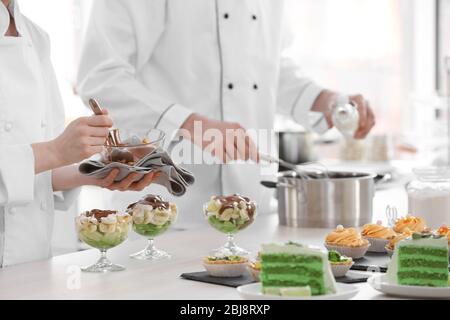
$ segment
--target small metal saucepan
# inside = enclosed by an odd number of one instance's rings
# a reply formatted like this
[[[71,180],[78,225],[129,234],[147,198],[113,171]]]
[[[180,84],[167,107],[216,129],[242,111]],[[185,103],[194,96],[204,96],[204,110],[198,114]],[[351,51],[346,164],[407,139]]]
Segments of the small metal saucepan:
[[[376,175],[368,173],[346,172],[328,172],[328,179],[322,176],[310,179],[303,178],[293,171],[279,172],[277,182],[264,181],[260,183],[269,188],[277,188],[279,221],[281,225],[296,227],[315,228],[333,228],[340,224],[349,227],[361,226],[372,221],[373,200],[375,189],[375,181]]]

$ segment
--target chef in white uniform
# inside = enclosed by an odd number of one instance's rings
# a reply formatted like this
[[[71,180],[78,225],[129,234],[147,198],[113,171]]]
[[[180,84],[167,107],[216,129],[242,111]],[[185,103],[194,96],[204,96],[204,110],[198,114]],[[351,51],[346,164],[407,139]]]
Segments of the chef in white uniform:
[[[193,133],[194,121],[201,123],[203,128],[232,129],[273,130],[275,113],[287,114],[305,125],[311,110],[325,113],[328,124],[332,126],[329,107],[336,98],[335,93],[320,86],[310,79],[303,76],[294,62],[283,54],[287,43],[283,24],[284,0],[95,0],[82,54],[78,80],[78,91],[85,100],[93,95],[109,108],[114,121],[122,126],[141,130],[154,127],[164,130],[169,138],[175,137],[181,128]],[[269,212],[270,192],[260,186],[261,168],[252,161],[221,165],[192,164],[187,166],[196,175],[196,183],[182,199],[174,199],[180,207],[180,219],[185,222],[202,219],[201,206],[212,195],[241,193],[257,201],[259,213]],[[360,126],[355,137],[364,137],[374,124],[374,113],[361,95],[352,96],[360,112]],[[216,156],[228,163],[234,160],[257,160],[246,152],[240,152],[236,142],[224,145],[223,153],[215,152]],[[273,144],[257,141],[252,137],[260,152],[275,154]],[[245,135],[239,135],[252,152],[252,139]],[[126,202],[132,200],[119,196],[114,200]],[[195,147],[206,147],[206,143],[194,143]],[[167,196],[161,188],[160,193]]]
[[[95,185],[115,190],[141,190],[150,183],[153,178],[149,175],[139,181],[131,175],[120,183],[112,182],[119,172],[113,172],[104,180],[97,180],[81,176],[74,164],[100,151],[112,122],[105,111],[103,115],[80,118],[74,121],[64,130],[64,111],[50,58],[49,38],[43,31],[20,13],[17,0],[0,0],[0,198],[0,268],[19,263],[48,258],[51,254],[51,243],[54,208],[67,209],[77,195],[77,187],[84,185]]]

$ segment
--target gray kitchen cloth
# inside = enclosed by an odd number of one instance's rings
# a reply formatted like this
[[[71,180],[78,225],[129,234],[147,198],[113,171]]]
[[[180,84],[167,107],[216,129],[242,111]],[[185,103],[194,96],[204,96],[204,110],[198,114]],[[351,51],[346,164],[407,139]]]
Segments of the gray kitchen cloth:
[[[80,164],[79,169],[81,174],[94,177],[98,179],[103,179],[115,168],[119,169],[119,173],[115,180],[117,182],[121,181],[131,173],[138,173],[137,179],[141,179],[144,175],[153,171],[160,172],[160,176],[153,182],[165,186],[170,193],[176,196],[181,196],[185,194],[187,188],[195,182],[195,178],[191,172],[173,162],[169,155],[162,149],[158,148],[144,157],[133,166],[117,162],[113,162],[106,164],[100,161],[99,156],[94,156],[93,158],[86,160]]]

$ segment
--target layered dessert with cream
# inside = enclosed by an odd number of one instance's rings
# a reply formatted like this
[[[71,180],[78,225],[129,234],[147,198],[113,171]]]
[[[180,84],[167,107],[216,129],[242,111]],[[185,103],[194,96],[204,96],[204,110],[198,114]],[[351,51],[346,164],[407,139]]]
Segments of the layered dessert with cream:
[[[264,294],[287,296],[312,296],[329,294],[336,292],[336,285],[326,253],[314,248],[291,242],[285,245],[279,244],[267,244],[262,246],[261,255],[261,272],[260,276],[262,284],[262,289]]]
[[[84,212],[76,218],[76,226],[79,237],[82,241],[91,246],[102,250],[106,250],[118,245],[127,239],[130,225],[132,220],[130,215],[126,213],[120,213],[117,211],[93,209],[93,210]]]
[[[398,243],[395,251],[388,268],[387,277],[389,283],[410,286],[448,287],[449,274],[448,265],[448,242],[446,237],[442,236],[423,233],[413,233],[412,237],[404,240]]]
[[[128,206],[127,211],[132,217],[133,225],[133,229],[135,232],[148,238],[153,238],[163,233],[176,221],[177,215],[177,205],[164,200],[161,196],[155,195],[148,195],[139,201]]]
[[[248,198],[236,194],[231,196],[213,196],[205,206],[205,213],[209,223],[215,228],[220,231],[229,234],[235,233],[249,226],[254,220],[256,213],[256,203]]]

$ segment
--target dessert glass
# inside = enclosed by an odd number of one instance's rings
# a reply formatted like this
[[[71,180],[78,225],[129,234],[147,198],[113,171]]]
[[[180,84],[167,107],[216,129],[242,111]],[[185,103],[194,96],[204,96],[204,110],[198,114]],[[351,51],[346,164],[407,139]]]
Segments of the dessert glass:
[[[101,159],[103,163],[117,162],[129,165],[134,165],[147,155],[163,145],[165,137],[165,133],[163,131],[156,129],[151,129],[146,132],[138,132],[131,130],[124,130],[112,129],[101,154]]]
[[[235,234],[252,224],[256,215],[256,203],[238,195],[235,195],[230,197],[212,197],[210,201],[204,205],[203,210],[208,223],[217,230],[227,235],[227,242],[221,247],[213,251],[217,254],[225,254],[230,252],[231,254],[240,256],[250,254],[250,252],[236,245],[234,238]],[[230,199],[233,204],[232,207],[221,210],[223,205],[226,204],[222,201],[229,201]]]
[[[146,198],[136,203],[129,206],[128,213],[133,217],[133,222],[132,227],[135,232],[147,238],[148,242],[147,246],[142,250],[129,256],[132,258],[140,260],[157,260],[168,259],[172,256],[164,251],[157,248],[154,243],[154,238],[166,232],[176,220],[177,216],[177,208],[175,204],[166,202],[166,208],[162,208],[158,207],[154,208],[150,203],[146,203]],[[162,202],[163,202],[161,198],[157,197]]]
[[[125,270],[125,267],[112,263],[107,257],[107,250],[117,246],[126,240],[128,236],[128,232],[130,228],[131,218],[128,214],[120,214],[114,211],[109,211],[91,210],[94,214],[92,215],[88,212],[83,213],[75,219],[79,239],[81,240],[90,246],[99,250],[101,255],[98,261],[94,264],[86,267],[82,267],[81,270],[85,272],[90,272],[101,273]],[[101,213],[96,217],[95,213]]]

